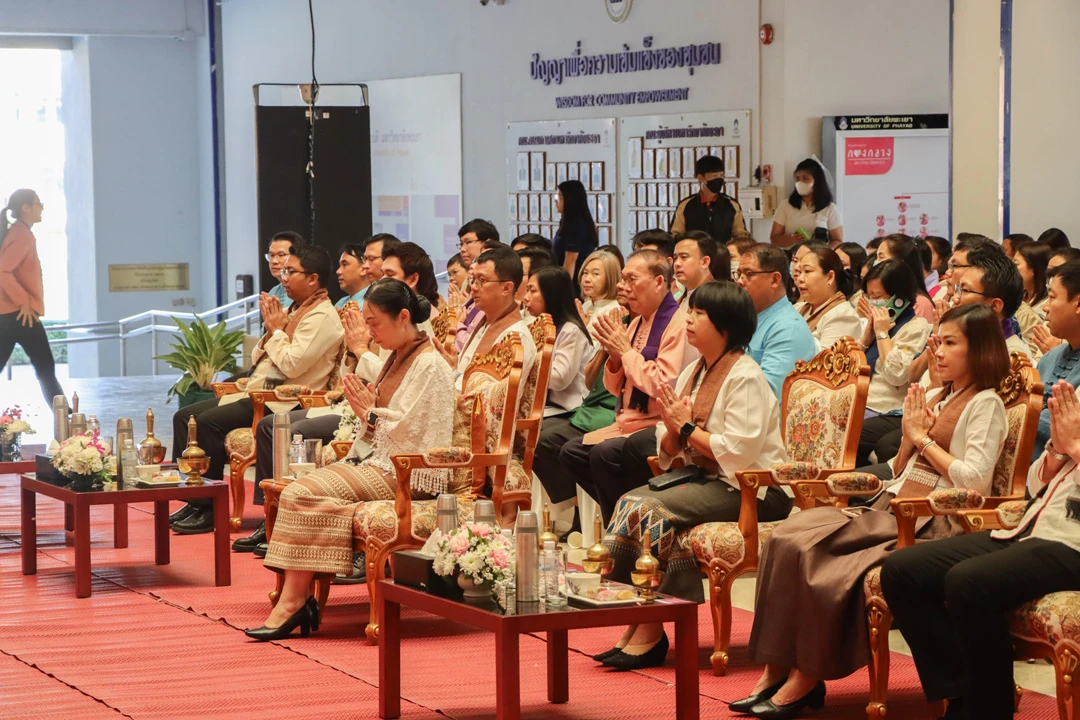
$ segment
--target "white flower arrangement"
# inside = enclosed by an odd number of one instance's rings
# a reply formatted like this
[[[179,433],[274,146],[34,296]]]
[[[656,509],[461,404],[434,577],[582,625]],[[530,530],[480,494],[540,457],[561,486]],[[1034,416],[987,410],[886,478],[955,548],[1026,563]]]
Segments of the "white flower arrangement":
[[[489,584],[495,589],[513,580],[515,571],[514,551],[511,543],[496,530],[486,523],[467,523],[439,539],[436,545],[433,566],[436,573],[442,576],[454,575],[458,570],[478,584]]]
[[[111,450],[101,439],[96,430],[92,435],[87,434],[71,436],[60,445],[59,450],[53,455],[52,465],[64,476],[73,479],[77,477],[91,477],[93,487],[100,487],[112,478],[111,465],[109,461]]]
[[[356,430],[357,416],[347,401],[342,401],[343,408],[340,422],[338,427],[334,434],[333,441],[354,441],[356,434]]]
[[[0,415],[0,432],[16,435],[23,433],[33,434],[35,432],[29,424],[23,419],[23,413],[20,406],[16,406],[7,408]]]

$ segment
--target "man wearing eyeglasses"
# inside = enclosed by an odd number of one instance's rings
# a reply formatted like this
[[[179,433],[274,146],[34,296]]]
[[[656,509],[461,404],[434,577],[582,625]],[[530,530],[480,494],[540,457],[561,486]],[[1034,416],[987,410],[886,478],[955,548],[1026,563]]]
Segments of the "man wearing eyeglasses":
[[[735,273],[737,283],[749,293],[756,309],[758,324],[748,349],[749,353],[761,368],[778,400],[782,399],[782,388],[785,377],[794,369],[797,360],[811,360],[816,353],[814,338],[804,318],[796,311],[787,297],[788,277],[790,264],[784,251],[777,246],[759,242],[739,258],[739,270]]]
[[[251,424],[254,408],[246,392],[272,389],[283,384],[301,385],[317,391],[326,389],[336,363],[344,332],[338,313],[329,299],[326,285],[333,272],[333,264],[326,250],[310,245],[292,246],[290,256],[281,270],[281,281],[293,303],[287,311],[276,298],[265,292],[259,301],[266,332],[252,353],[253,370],[244,392],[200,402],[178,411],[173,418],[174,438],[184,438],[189,417],[195,414],[198,424],[198,443],[206,452],[211,462],[204,477],[221,480],[226,459],[225,438],[230,431]],[[180,534],[199,534],[213,530],[212,501],[191,503],[169,518],[173,530]],[[182,443],[174,443],[174,461],[182,449]]]
[[[460,258],[463,264],[468,271],[470,279],[462,290],[467,297],[461,302],[459,310],[459,323],[455,333],[454,348],[456,352],[461,353],[466,343],[482,320],[482,311],[476,305],[472,296],[472,266],[479,257],[488,247],[500,245],[500,236],[496,227],[489,221],[477,218],[466,223],[458,230]],[[449,294],[452,305],[461,300],[452,289]]]
[[[272,276],[280,282],[280,274],[290,255],[291,248],[295,245],[300,246],[305,244],[304,238],[298,233],[291,231],[283,231],[275,234],[271,239],[268,252],[263,256],[267,262]],[[283,308],[288,309],[293,301],[288,295],[283,284],[279,282],[268,291],[270,295],[276,298]]]

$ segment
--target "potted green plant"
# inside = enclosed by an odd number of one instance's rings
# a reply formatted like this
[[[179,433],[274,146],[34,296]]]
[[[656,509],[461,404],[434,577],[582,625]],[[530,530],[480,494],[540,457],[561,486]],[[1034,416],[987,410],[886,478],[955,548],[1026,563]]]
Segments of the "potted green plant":
[[[235,357],[244,337],[243,331],[226,331],[225,322],[220,322],[211,327],[197,316],[189,326],[174,316],[181,333],[172,345],[173,352],[154,358],[165,362],[184,373],[168,391],[169,402],[175,395],[178,399],[180,408],[207,399],[213,398],[212,383],[219,372],[235,372],[238,368]]]

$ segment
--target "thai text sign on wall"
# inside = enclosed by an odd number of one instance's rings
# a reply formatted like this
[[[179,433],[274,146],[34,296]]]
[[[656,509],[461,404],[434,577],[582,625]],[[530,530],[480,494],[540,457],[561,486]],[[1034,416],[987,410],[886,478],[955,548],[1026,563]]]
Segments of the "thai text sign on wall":
[[[161,264],[139,264],[109,265],[109,292],[184,291],[190,290],[189,263],[163,263]]]

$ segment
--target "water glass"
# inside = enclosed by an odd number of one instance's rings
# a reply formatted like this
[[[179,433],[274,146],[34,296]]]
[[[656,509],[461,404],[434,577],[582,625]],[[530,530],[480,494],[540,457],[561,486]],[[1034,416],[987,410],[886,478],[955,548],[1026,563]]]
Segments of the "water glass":
[[[304,441],[302,462],[314,464],[317,469],[323,467],[323,444],[321,439],[305,439]]]

